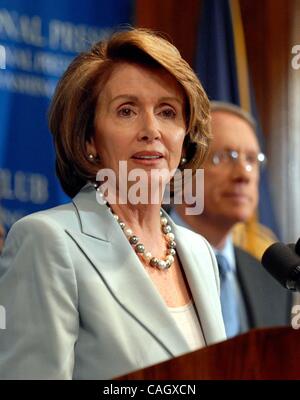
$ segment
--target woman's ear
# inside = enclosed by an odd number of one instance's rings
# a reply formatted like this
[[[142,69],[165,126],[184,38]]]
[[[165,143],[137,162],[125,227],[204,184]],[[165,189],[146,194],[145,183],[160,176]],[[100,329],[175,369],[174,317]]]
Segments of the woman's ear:
[[[92,160],[97,158],[97,153],[93,137],[92,137],[87,141],[86,142],[86,151],[89,158],[90,159]]]

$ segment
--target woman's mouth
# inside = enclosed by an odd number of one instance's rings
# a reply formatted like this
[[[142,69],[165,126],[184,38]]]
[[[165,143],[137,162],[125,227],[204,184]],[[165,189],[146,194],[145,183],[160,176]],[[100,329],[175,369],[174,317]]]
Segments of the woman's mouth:
[[[142,152],[139,152],[134,154],[131,158],[135,160],[138,164],[139,163],[148,165],[157,163],[159,160],[163,158],[163,154],[159,152],[153,152],[146,151]]]

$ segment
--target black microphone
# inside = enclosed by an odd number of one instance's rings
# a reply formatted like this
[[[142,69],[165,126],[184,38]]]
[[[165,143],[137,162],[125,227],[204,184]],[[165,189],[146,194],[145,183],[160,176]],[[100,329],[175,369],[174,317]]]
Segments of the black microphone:
[[[278,242],[271,245],[264,253],[261,260],[262,264],[265,268],[281,285],[290,290],[295,291],[300,291],[300,256],[293,251],[293,248],[290,247]]]
[[[296,254],[295,245],[296,247],[295,243],[290,243],[286,245]]]

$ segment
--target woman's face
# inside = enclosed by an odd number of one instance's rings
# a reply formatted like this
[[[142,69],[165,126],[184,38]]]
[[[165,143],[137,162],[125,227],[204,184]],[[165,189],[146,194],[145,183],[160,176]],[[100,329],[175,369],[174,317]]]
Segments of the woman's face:
[[[97,102],[94,122],[95,132],[93,139],[87,146],[87,151],[99,156],[102,168],[111,168],[117,175],[119,171],[119,161],[126,161],[128,174],[131,170],[138,168],[143,169],[147,174],[154,169],[166,169],[170,171],[176,169],[180,161],[183,143],[186,132],[186,127],[184,111],[185,107],[185,102],[183,89],[172,76],[162,69],[155,70],[134,64],[124,63],[120,64],[115,68],[100,94]]]

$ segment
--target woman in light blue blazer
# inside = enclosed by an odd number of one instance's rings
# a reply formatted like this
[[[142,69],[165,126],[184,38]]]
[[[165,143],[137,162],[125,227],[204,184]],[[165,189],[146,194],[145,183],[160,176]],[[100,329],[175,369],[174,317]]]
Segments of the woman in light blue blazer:
[[[209,105],[204,91],[196,76],[174,46],[160,36],[145,30],[133,29],[117,33],[76,57],[58,84],[50,110],[50,128],[53,134],[57,157],[56,165],[59,178],[65,191],[72,199],[72,203],[24,217],[10,229],[0,261],[0,304],[5,311],[5,325],[0,328],[0,379],[109,379],[168,359],[224,339],[225,335],[219,299],[219,282],[217,266],[211,248],[201,236],[174,224],[161,209],[163,194],[168,186],[174,196],[174,173],[190,169],[195,173],[206,153],[209,140]]]

